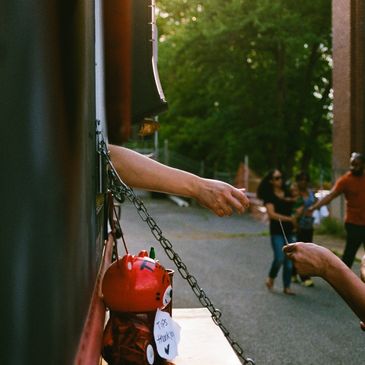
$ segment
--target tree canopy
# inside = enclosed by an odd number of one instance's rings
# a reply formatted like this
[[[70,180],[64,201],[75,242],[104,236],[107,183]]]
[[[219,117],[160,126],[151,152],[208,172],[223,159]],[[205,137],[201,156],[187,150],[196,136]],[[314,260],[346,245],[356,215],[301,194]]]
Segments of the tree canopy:
[[[158,0],[159,54],[159,69],[161,81],[169,104],[169,110],[160,116],[162,138],[168,138],[171,147],[189,157],[198,160],[204,160],[207,166],[217,166],[221,170],[235,170],[245,155],[249,156],[251,168],[260,174],[275,166],[291,174],[303,168],[317,177],[320,171],[330,171],[332,116],[331,0],[323,0],[298,2],[293,0],[203,0]]]

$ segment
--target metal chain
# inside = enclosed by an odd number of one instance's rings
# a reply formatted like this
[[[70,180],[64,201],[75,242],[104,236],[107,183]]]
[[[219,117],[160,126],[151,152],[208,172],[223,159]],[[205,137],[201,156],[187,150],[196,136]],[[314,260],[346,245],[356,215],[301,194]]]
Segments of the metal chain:
[[[121,180],[112,163],[105,142],[102,140],[99,147],[99,153],[104,156],[109,166],[110,185],[109,187],[115,198],[119,201],[123,202],[125,196],[135,207],[140,217],[149,227],[153,235],[163,248],[168,258],[174,262],[182,278],[186,280],[190,286],[193,292],[199,300],[202,306],[208,309],[215,324],[219,326],[224,335],[233,349],[243,361],[245,365],[255,365],[254,360],[244,356],[244,352],[242,348],[232,337],[228,329],[221,321],[221,311],[215,307],[203,289],[199,286],[196,278],[190,274],[186,265],[175,251],[171,242],[163,236],[162,231],[148,212],[143,202],[135,195],[134,191]]]

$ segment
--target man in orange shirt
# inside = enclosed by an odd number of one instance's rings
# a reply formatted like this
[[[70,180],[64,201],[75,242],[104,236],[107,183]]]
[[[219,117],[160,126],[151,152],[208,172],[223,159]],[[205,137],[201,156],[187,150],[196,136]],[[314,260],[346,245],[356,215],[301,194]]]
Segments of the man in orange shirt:
[[[338,179],[329,194],[322,199],[318,201],[309,208],[312,211],[330,203],[335,198],[341,194],[344,194],[346,203],[345,222],[345,227],[347,235],[345,249],[341,260],[349,267],[351,268],[356,254],[362,242],[365,246],[365,176],[364,172],[365,164],[365,156],[359,153],[354,152],[351,156],[350,161],[350,171],[349,171]]]

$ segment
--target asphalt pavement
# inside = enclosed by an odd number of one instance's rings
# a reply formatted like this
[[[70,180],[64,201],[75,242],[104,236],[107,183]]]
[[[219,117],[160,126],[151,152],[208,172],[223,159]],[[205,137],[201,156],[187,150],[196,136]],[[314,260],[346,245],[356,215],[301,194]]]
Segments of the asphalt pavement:
[[[343,301],[326,282],[319,278],[314,278],[315,287],[307,288],[298,284],[292,284],[292,288],[298,295],[289,296],[282,293],[281,271],[275,283],[274,292],[269,292],[264,285],[272,258],[267,224],[256,220],[248,214],[219,218],[199,206],[180,207],[168,199],[151,199],[148,194],[141,197],[149,212],[186,265],[190,274],[194,276],[213,304],[222,311],[222,320],[234,338],[244,350],[246,355],[255,359],[256,365],[361,365],[365,363],[365,334],[359,328],[359,321]],[[173,283],[174,289],[173,304],[174,308],[195,308],[201,306],[187,282],[181,278],[174,263],[170,261],[159,244],[152,235],[146,223],[141,220],[134,206],[128,201],[122,204],[121,221],[125,239],[130,253],[137,254],[139,250],[154,247],[158,258],[164,266],[175,270]],[[352,268],[358,273],[358,262]],[[124,254],[121,246],[118,254]]]

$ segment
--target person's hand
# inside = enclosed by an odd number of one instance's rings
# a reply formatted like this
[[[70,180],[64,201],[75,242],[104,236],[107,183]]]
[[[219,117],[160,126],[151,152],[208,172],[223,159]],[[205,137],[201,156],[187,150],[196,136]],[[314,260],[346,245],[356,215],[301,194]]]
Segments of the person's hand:
[[[287,257],[292,260],[299,274],[303,275],[316,276],[325,276],[326,271],[328,267],[329,260],[333,255],[331,251],[326,248],[317,245],[313,243],[309,243],[297,242],[298,243],[289,244],[284,246],[283,250]]]
[[[298,217],[297,215],[294,215],[290,216],[290,223],[294,224],[293,225],[293,226],[297,226],[298,222]]]
[[[296,230],[299,228],[298,221],[298,219],[296,215],[292,216],[291,217],[291,222],[293,226],[293,229]]]
[[[313,215],[313,211],[310,211],[307,209],[303,211],[302,215],[306,217],[312,217]]]
[[[302,206],[298,207],[295,211],[295,216],[298,218],[303,215],[304,211],[304,206]]]
[[[194,191],[193,197],[197,200],[199,204],[213,211],[217,215],[222,217],[223,216],[231,215],[235,209],[238,213],[242,213],[249,205],[249,201],[247,197],[244,193],[245,189],[238,189],[226,183],[221,181],[201,178]]]

